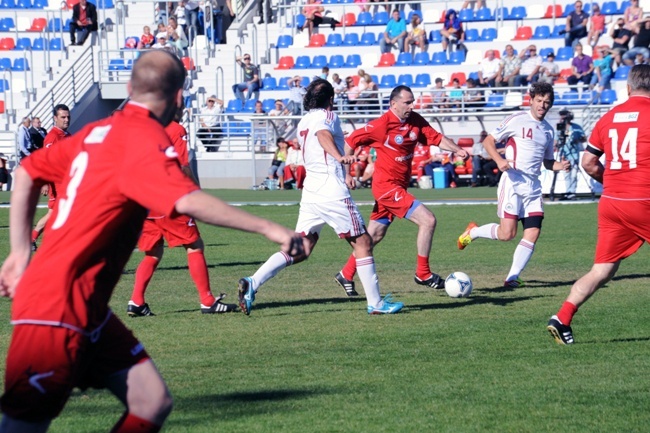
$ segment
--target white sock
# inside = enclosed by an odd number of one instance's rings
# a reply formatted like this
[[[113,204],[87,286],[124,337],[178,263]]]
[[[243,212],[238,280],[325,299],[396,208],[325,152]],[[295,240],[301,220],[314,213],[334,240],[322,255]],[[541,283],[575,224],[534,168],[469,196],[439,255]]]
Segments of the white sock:
[[[513,261],[511,268],[507,277],[505,281],[510,281],[516,279],[523,270],[527,264],[531,257],[534,251],[535,244],[524,239],[521,240],[514,252]]]
[[[377,274],[373,256],[361,258],[356,258],[357,272],[366,296],[368,305],[374,307],[379,307],[381,302],[381,298]]]
[[[472,240],[479,238],[484,238],[488,239],[497,240],[498,239],[497,232],[499,225],[495,223],[488,224],[473,228],[470,231],[470,236]]]
[[[253,288],[255,292],[267,281],[276,275],[281,270],[293,264],[293,258],[285,253],[281,251],[272,255],[255,273],[252,277],[253,283]]]

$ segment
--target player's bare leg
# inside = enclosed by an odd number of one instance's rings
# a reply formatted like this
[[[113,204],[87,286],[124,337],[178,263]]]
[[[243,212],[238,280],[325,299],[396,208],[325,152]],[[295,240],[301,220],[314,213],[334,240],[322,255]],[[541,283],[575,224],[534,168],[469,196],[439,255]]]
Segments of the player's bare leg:
[[[429,259],[433,237],[437,222],[434,214],[423,204],[420,204],[406,217],[412,222],[418,225],[418,233],[416,242],[417,252],[417,266],[414,280],[418,284],[438,289],[444,288],[444,279],[430,270]]]
[[[44,230],[46,224],[49,219],[53,209],[48,209],[46,214],[38,220],[32,232],[32,250],[35,251],[36,249],[36,242],[38,238]]]
[[[151,359],[132,366],[128,371],[111,376],[107,383],[108,389],[127,407],[124,415],[113,428],[112,432],[131,431],[128,426],[133,425],[148,426],[150,430],[143,429],[138,431],[157,431],[162,425],[172,409],[172,398],[160,374]]]

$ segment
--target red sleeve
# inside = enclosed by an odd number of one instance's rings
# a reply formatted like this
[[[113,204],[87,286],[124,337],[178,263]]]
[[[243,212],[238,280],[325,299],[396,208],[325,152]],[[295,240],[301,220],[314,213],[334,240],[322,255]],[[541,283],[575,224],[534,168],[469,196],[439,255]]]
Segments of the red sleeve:
[[[442,135],[431,126],[425,119],[420,117],[420,142],[425,143],[430,146],[433,145],[438,146],[442,139]]]
[[[604,151],[604,147],[601,140],[600,133],[601,130],[600,125],[601,127],[600,122],[598,122],[593,130],[591,135],[589,139],[589,144],[590,146],[599,150]]]
[[[67,170],[71,163],[72,157],[78,153],[78,145],[75,139],[67,139],[65,146],[52,146],[33,153],[21,162],[21,166],[23,166],[34,181],[41,180],[45,182],[56,183],[60,183],[67,174]]]
[[[346,141],[349,146],[354,149],[360,146],[370,146],[374,143],[383,142],[384,139],[382,131],[386,129],[381,127],[380,121],[384,118],[380,116],[380,118],[370,122],[362,128],[356,130],[346,138]]]
[[[159,124],[158,127],[149,127],[147,137],[142,144],[130,150],[125,156],[123,175],[120,179],[120,192],[155,213],[167,216],[174,214],[176,202],[182,197],[199,189],[180,169],[176,154],[167,135]]]
[[[176,124],[173,131],[168,131],[169,138],[170,138],[178,156],[177,157],[181,167],[189,166],[189,162],[187,148],[187,133],[185,128],[181,124]]]

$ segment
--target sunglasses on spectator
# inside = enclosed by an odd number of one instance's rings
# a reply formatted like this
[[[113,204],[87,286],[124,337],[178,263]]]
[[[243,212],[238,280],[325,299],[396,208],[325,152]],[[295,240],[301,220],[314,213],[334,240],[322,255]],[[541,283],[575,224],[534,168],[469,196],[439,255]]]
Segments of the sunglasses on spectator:
[[[251,60],[250,57],[244,57],[243,61],[244,60]]]

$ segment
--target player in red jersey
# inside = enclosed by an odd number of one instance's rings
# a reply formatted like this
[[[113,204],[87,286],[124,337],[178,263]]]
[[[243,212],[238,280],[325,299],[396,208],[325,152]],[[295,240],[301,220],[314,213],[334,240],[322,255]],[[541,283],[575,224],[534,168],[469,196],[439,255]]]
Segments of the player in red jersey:
[[[381,241],[394,218],[406,218],[418,225],[417,246],[417,264],[415,278],[415,283],[435,288],[444,288],[444,280],[438,275],[431,272],[429,265],[429,257],[436,221],[434,214],[411,194],[407,192],[411,176],[411,162],[417,142],[438,146],[443,149],[452,151],[462,158],[467,158],[467,153],[450,139],[437,132],[423,117],[413,111],[414,95],[408,86],[398,86],[391,91],[389,111],[376,120],[370,122],[363,128],[355,131],[347,137],[348,154],[352,154],[357,147],[367,145],[376,149],[377,155],[372,185],[372,190],[375,202],[368,227],[368,231],[375,245]],[[343,269],[334,278],[345,290],[348,296],[356,294],[353,279],[356,269],[355,256],[351,255]]]
[[[650,242],[650,147],[650,65],[642,64],[633,67],[628,75],[627,86],[629,99],[611,110],[597,122],[582,158],[582,166],[591,177],[603,184],[603,190],[598,209],[598,233],[594,264],[591,270],[573,284],[569,295],[557,314],[551,317],[547,328],[558,344],[572,344],[574,340],[570,324],[579,307],[614,276],[622,260],[635,253],[644,242]],[[605,164],[600,162],[600,157],[605,154]]]
[[[5,368],[4,393],[0,399],[0,407],[4,415],[0,423],[0,432],[43,432],[61,411],[74,387],[108,388],[125,405],[126,411],[111,432],[158,432],[171,409],[171,397],[162,378],[141,344],[111,311],[108,302],[138,239],[148,209],[166,216],[186,214],[211,224],[259,233],[280,244],[285,252],[292,255],[304,254],[301,237],[288,229],[230,206],[203,192],[180,170],[175,151],[163,129],[183,103],[182,90],[185,74],[181,60],[162,49],[142,54],[134,66],[128,89],[131,100],[123,111],[87,126],[61,146],[54,146],[47,152],[38,152],[26,159],[16,173],[15,188],[11,198],[10,225],[11,252],[0,270],[0,295],[13,298],[11,322],[14,326]],[[40,188],[47,182],[58,182],[62,187],[43,244],[30,263],[30,229]]]
[[[43,148],[48,149],[57,142],[71,135],[68,131],[70,120],[70,110],[65,104],[59,104],[54,107],[53,112],[54,125],[45,137],[43,143]],[[56,184],[52,183],[48,185],[44,186],[41,192],[44,195],[49,195],[48,206],[48,211],[37,223],[32,231],[32,250],[36,251],[36,241],[43,231],[55,205],[57,196]]]
[[[154,315],[145,300],[145,291],[155,271],[163,256],[165,238],[170,248],[182,245],[186,250],[190,274],[195,284],[200,297],[201,312],[205,314],[225,313],[236,310],[236,305],[222,303],[223,293],[217,298],[212,295],[207,265],[204,255],[204,244],[195,221],[190,217],[183,215],[168,218],[163,215],[157,215],[150,212],[144,223],[142,233],[138,242],[138,248],[146,254],[136,270],[134,287],[132,295],[127,307],[127,314],[133,317]],[[187,147],[187,130],[178,122],[180,115],[164,129],[173,144],[182,171],[198,185],[189,166]]]

